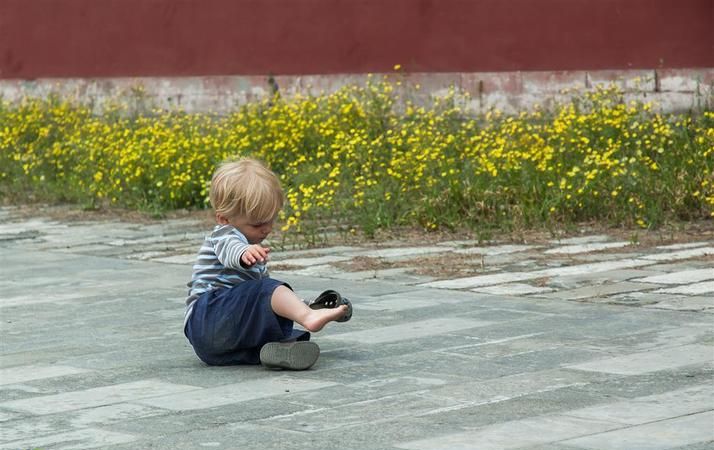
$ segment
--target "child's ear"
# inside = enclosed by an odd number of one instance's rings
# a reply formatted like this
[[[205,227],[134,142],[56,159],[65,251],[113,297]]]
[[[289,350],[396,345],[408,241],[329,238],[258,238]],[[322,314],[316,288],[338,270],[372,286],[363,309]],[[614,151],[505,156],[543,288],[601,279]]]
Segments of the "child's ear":
[[[219,213],[215,213],[217,214],[215,215],[217,223],[224,225],[229,223],[228,219],[223,215]]]

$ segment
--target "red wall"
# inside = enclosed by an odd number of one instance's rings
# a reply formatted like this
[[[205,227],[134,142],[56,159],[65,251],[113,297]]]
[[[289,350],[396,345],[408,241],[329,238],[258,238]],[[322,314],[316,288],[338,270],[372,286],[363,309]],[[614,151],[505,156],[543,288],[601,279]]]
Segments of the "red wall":
[[[477,72],[525,70],[579,70],[714,67],[714,0],[0,0],[0,78],[158,76],[348,73],[389,72],[397,62],[410,72]]]

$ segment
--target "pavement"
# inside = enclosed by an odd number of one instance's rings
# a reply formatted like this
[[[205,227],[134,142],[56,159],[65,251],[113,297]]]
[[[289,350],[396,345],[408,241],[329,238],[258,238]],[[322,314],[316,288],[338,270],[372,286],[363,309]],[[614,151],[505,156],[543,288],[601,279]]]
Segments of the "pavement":
[[[260,366],[206,367],[195,357],[181,330],[186,289],[191,264],[206,229],[191,218],[141,224],[116,220],[60,221],[39,215],[28,217],[15,208],[0,208],[0,449],[403,449],[528,449],[532,450],[633,449],[714,449],[714,241],[711,237],[647,246],[606,234],[585,234],[533,244],[463,241],[436,242],[424,245],[345,246],[273,253],[274,276],[287,281],[305,298],[332,287],[351,299],[355,308],[351,322],[330,325],[312,337],[323,349],[318,363],[308,372],[270,371]],[[435,254],[479,260],[480,269],[442,279],[420,269]],[[389,264],[361,271],[349,263],[367,255]]]

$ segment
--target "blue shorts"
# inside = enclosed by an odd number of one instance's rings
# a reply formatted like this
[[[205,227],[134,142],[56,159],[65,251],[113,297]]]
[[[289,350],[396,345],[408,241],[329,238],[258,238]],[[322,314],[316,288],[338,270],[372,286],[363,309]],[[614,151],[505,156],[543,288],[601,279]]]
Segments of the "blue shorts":
[[[207,365],[260,364],[259,353],[262,346],[269,342],[281,342],[295,340],[309,340],[310,336],[309,332],[301,330],[293,330],[293,321],[277,315],[272,311],[271,302],[273,291],[280,286],[291,287],[286,283],[269,278],[246,281],[228,289],[219,289],[206,292],[194,303],[192,312],[186,324],[184,331],[196,354]]]

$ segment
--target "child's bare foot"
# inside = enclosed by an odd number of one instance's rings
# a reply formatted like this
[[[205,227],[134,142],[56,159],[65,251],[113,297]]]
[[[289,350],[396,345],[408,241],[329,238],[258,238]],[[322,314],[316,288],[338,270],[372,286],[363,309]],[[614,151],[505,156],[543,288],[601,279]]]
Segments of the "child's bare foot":
[[[345,316],[348,310],[347,305],[342,305],[336,308],[328,308],[315,310],[311,310],[304,319],[301,324],[306,330],[313,332],[320,331],[329,321],[336,321]]]

